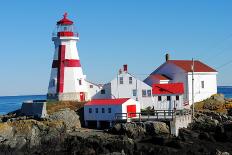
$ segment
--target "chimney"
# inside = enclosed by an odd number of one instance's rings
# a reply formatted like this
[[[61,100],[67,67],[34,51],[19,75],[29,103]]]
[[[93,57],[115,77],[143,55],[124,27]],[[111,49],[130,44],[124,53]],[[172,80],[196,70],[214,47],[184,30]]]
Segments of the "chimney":
[[[119,75],[122,74],[122,71],[123,70],[119,69]]]
[[[128,71],[128,66],[129,65],[125,64],[123,66],[123,71],[126,72]]]
[[[165,56],[166,61],[170,60],[170,55],[167,53]]]

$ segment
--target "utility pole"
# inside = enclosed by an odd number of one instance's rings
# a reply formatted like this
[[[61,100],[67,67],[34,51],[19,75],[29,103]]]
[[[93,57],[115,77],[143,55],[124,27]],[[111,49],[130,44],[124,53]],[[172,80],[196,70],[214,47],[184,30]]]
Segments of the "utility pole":
[[[194,59],[192,59],[192,116],[194,119]]]

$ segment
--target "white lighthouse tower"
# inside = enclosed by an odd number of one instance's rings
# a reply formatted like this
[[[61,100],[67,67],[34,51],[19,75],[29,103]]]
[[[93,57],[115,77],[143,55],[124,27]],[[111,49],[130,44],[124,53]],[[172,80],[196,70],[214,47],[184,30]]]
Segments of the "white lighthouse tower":
[[[65,13],[62,19],[57,22],[57,32],[53,34],[52,40],[54,41],[55,47],[55,51],[53,60],[51,73],[48,90],[47,99],[55,99],[63,101],[86,101],[87,93],[88,91],[86,83],[86,77],[83,73],[79,58],[77,49],[76,44],[79,39],[78,34],[74,32],[74,26],[72,21],[67,18],[67,13]]]

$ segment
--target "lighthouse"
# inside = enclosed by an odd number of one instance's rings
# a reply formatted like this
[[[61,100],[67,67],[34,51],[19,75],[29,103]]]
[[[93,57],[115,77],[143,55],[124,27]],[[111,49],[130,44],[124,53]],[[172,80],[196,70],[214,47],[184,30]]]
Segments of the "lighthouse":
[[[55,99],[61,101],[86,101],[88,96],[87,92],[88,92],[86,81],[86,77],[83,73],[76,45],[79,38],[78,33],[74,33],[74,25],[73,21],[69,20],[67,17],[67,13],[65,13],[62,19],[57,22],[57,29],[55,33],[53,33],[52,40],[55,46],[55,50],[52,65],[47,97],[49,99]]]

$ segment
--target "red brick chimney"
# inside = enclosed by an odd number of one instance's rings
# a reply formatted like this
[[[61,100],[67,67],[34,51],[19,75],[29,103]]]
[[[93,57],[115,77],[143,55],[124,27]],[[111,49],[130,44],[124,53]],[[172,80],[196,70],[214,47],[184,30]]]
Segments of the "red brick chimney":
[[[123,66],[123,71],[126,72],[128,71],[128,66],[129,65],[125,64]]]

